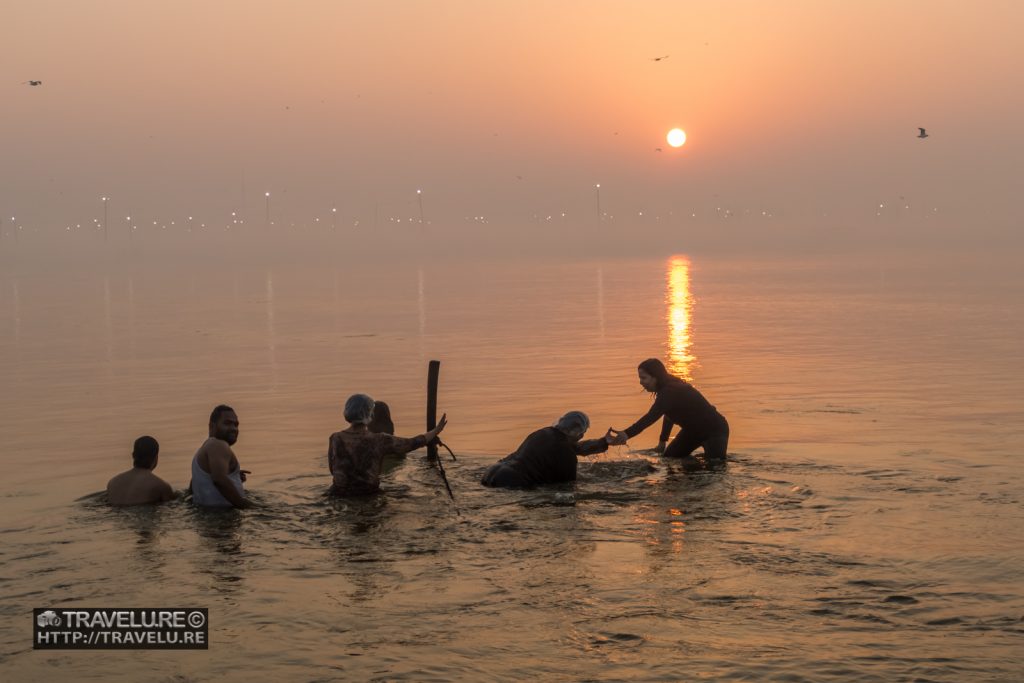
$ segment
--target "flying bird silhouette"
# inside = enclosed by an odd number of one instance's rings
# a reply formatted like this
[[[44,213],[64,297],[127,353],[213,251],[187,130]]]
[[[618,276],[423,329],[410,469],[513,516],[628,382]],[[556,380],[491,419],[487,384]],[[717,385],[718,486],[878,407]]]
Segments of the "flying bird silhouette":
[[[651,58],[651,61],[661,61],[668,58],[671,55],[663,55],[665,56],[654,57],[656,58]]]
[[[923,139],[928,137],[928,135],[926,132],[925,128],[923,128],[919,127],[919,133],[918,138]]]
[[[22,83],[28,83],[31,86],[38,86],[42,84],[42,80],[30,80]]]

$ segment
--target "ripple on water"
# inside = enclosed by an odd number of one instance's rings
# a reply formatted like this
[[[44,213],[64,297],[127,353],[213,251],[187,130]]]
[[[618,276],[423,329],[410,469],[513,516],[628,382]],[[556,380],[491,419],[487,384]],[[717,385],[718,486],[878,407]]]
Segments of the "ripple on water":
[[[516,624],[515,638],[536,653],[538,662],[519,671],[543,678],[565,674],[544,663],[589,655],[577,678],[585,679],[598,661],[602,678],[677,679],[683,654],[687,669],[720,678],[791,680],[890,680],[912,671],[952,681],[949,662],[901,659],[908,642],[937,647],[970,632],[1020,637],[1020,591],[1013,588],[1013,562],[951,554],[886,562],[857,528],[852,543],[842,543],[851,521],[927,481],[934,487],[960,487],[965,500],[977,494],[969,485],[910,470],[789,464],[740,453],[723,471],[691,473],[660,457],[581,462],[578,483],[527,491],[490,490],[478,485],[479,459],[464,458],[447,468],[457,499],[451,504],[434,470],[413,459],[385,474],[383,494],[356,499],[330,498],[323,477],[287,476],[251,493],[261,507],[244,512],[198,510],[183,501],[150,508],[112,509],[94,494],[38,525],[5,534],[4,562],[29,574],[3,577],[12,618],[39,599],[101,604],[119,595],[190,598],[218,610],[218,639],[236,646],[245,638],[261,649],[250,659],[271,672],[284,646],[293,667],[315,678],[334,665],[344,678],[373,678],[368,667],[351,664],[372,654],[383,678],[421,678],[407,664],[434,647],[461,654],[458,662],[435,669],[454,679],[480,668],[481,678],[495,678],[487,662],[512,660],[518,648],[501,649],[510,624]],[[849,651],[845,662],[824,660],[813,644],[824,638]],[[949,577],[983,577],[990,573],[989,589],[967,590]],[[20,635],[3,631],[4,650],[14,650]],[[956,673],[969,676],[975,663],[967,656]],[[931,503],[942,491],[924,490],[915,495]],[[557,505],[568,494],[576,505]]]

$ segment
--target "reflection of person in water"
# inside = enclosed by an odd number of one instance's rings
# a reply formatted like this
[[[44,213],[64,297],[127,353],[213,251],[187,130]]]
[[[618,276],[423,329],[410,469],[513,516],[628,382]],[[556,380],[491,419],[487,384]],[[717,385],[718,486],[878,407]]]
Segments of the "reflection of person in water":
[[[375,403],[372,398],[364,394],[355,394],[346,401],[344,408],[344,418],[351,424],[347,429],[332,434],[329,440],[328,462],[333,478],[332,493],[339,495],[363,495],[375,493],[380,489],[380,477],[384,459],[387,455],[402,455],[425,446],[434,440],[446,425],[446,415],[442,416],[435,428],[421,435],[410,438],[395,437],[389,434],[371,432],[368,426],[372,421]]]
[[[108,502],[113,505],[139,505],[164,502],[174,499],[176,495],[168,483],[153,473],[158,463],[159,443],[151,436],[142,436],[135,441],[132,454],[133,468],[114,476],[107,484],[107,494]]]
[[[375,401],[372,413],[372,418],[367,427],[370,432],[394,435],[395,429],[388,404],[382,401]]]
[[[687,382],[670,374],[660,360],[654,358],[643,361],[638,368],[638,378],[644,389],[656,395],[651,410],[632,425],[623,430],[611,430],[615,435],[611,442],[614,446],[626,443],[627,439],[637,435],[662,417],[681,427],[681,431],[664,450],[665,457],[685,458],[684,464],[699,465],[699,461],[691,455],[698,446],[703,446],[706,465],[725,461],[729,435],[729,426],[726,420],[697,389]],[[661,441],[668,437],[668,430],[663,427]]]
[[[554,426],[543,428],[532,433],[525,439],[516,451],[488,468],[481,481],[483,485],[492,487],[529,488],[540,485],[575,481],[577,474],[577,456],[605,452],[609,446],[610,431],[603,438],[580,441],[589,427],[589,418],[581,411],[571,411],[560,418]]]

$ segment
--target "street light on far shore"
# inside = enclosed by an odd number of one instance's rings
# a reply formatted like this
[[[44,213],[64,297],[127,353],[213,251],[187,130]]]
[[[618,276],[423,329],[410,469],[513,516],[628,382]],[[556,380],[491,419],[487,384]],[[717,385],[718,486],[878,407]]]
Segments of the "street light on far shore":
[[[103,203],[104,212],[103,225],[104,241],[107,241],[108,232],[107,228],[108,218],[108,197],[104,195],[101,199]]]

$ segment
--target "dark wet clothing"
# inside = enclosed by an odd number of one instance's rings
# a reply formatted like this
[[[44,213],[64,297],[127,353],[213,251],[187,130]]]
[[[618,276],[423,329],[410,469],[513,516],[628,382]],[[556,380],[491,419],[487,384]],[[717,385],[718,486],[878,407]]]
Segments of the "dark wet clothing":
[[[379,482],[384,459],[387,455],[403,455],[426,445],[426,440],[422,435],[411,438],[404,438],[364,431],[354,431],[345,430],[332,435],[329,441],[328,462],[333,478],[331,493],[344,496],[373,494],[379,491]]]
[[[653,424],[660,418],[665,417],[658,441],[666,441],[670,433],[672,424],[680,425],[681,431],[666,449],[664,455],[671,457],[680,457],[688,455],[700,445],[705,445],[705,452],[711,457],[724,458],[729,434],[729,426],[726,420],[693,385],[677,378],[672,378],[662,383],[650,411],[623,431],[631,439]]]
[[[604,438],[576,442],[556,427],[546,427],[530,434],[516,451],[490,467],[480,482],[487,487],[531,488],[539,485],[575,481],[577,474],[577,456],[606,452],[608,445]]]
[[[712,434],[703,433],[690,430],[681,430],[677,437],[668,444],[663,454],[666,457],[684,458],[691,455],[698,446],[703,446],[705,460],[725,460],[727,453],[729,430],[727,422],[724,426]]]
[[[667,442],[671,434],[673,423],[667,416],[663,418],[661,431],[659,437],[659,442]]]

